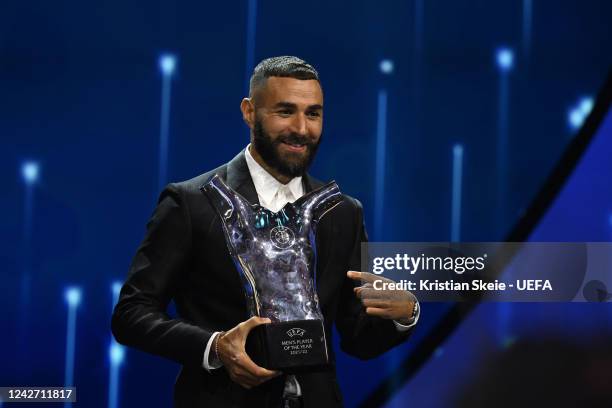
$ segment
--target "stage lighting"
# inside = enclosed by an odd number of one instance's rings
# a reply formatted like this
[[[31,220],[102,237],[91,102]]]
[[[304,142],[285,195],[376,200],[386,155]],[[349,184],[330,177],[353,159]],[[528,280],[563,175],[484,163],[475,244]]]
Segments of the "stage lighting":
[[[379,65],[380,71],[384,74],[388,75],[392,73],[394,69],[394,65],[392,60],[386,59],[385,59],[381,61]]]
[[[81,300],[81,289],[77,287],[68,287],[65,292],[65,298],[68,305],[68,309],[66,335],[65,368],[64,386],[69,387],[74,385],[75,354],[76,344],[77,307]],[[64,402],[64,408],[69,408],[72,404],[69,402]]]
[[[26,183],[31,184],[35,183],[38,179],[39,173],[39,166],[37,162],[27,161],[22,166],[22,175]]]
[[[532,28],[532,24],[533,4],[532,0],[523,0],[523,6],[522,27],[523,35],[522,33],[523,45],[523,52],[527,60],[529,57],[531,46]]]
[[[161,97],[159,153],[158,184],[159,191],[162,190],[167,182],[168,166],[169,132],[171,92],[172,77],[176,68],[177,61],[175,55],[167,53],[160,56],[159,63],[159,67],[163,74],[162,78]]]
[[[568,121],[571,128],[575,130],[580,128],[583,122],[583,115],[579,109],[571,109],[568,114]]]
[[[246,50],[245,60],[245,80],[244,84],[245,86],[244,90],[245,94],[249,94],[249,86],[251,74],[255,65],[255,42],[257,30],[257,8],[258,10],[257,0],[248,0],[247,11],[246,41],[245,52]]]
[[[506,226],[504,222],[508,216],[507,212],[508,192],[508,173],[509,169],[508,160],[509,141],[510,105],[510,72],[513,67],[514,61],[514,54],[513,50],[507,47],[500,47],[495,51],[496,61],[499,71],[499,83],[497,137],[497,198],[498,214],[497,218],[498,222],[499,234],[502,235],[506,232]]]
[[[385,210],[384,212],[385,182],[386,177],[385,166],[386,160],[387,120],[387,91],[381,88],[378,93],[377,127],[376,134],[375,169],[375,184],[374,221],[374,239],[382,240]]]
[[[76,306],[80,303],[81,297],[81,291],[79,288],[75,287],[71,287],[66,290],[65,294],[65,298],[69,306]]]
[[[109,361],[110,359],[108,398],[108,408],[117,408],[119,405],[119,396],[120,380],[119,382],[120,375],[119,370],[125,358],[125,347],[117,343],[115,339],[111,338],[109,349]],[[112,283],[111,287],[112,289],[112,306],[114,307],[117,303],[121,287],[121,283],[117,281]]]
[[[112,291],[114,303],[116,303],[116,301],[118,298],[122,285],[120,282],[114,282],[112,285]]]
[[[160,69],[164,75],[170,76],[174,73],[176,66],[176,58],[174,55],[170,54],[163,54],[159,59],[159,65]]]
[[[579,104],[579,109],[582,114],[585,118],[589,115],[593,107],[594,103],[593,98],[589,97],[585,97],[583,98],[582,98]]]
[[[514,55],[513,51],[509,48],[504,48],[497,49],[496,58],[497,64],[499,68],[503,71],[508,71],[513,68],[514,59]]]
[[[460,143],[453,146],[452,179],[451,219],[451,242],[459,242],[460,240],[461,217],[462,185],[463,161],[463,147]]]
[[[118,342],[112,341],[109,350],[109,356],[111,364],[115,366],[119,365],[123,362],[125,355],[125,351],[124,347],[117,343]]]
[[[463,152],[463,147],[461,144],[457,144],[453,146],[453,153],[455,157],[460,156],[462,156]]]
[[[568,116],[567,120],[569,125],[572,130],[578,130],[583,124],[586,119],[590,113],[594,105],[594,100],[590,97],[584,97],[579,100],[577,104],[568,111]]]

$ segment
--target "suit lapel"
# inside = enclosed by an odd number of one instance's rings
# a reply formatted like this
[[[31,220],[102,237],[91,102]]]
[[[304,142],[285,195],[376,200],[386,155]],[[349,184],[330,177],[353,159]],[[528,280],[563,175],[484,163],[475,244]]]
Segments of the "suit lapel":
[[[303,177],[302,179],[302,183],[304,188],[304,193],[307,193],[317,188],[321,187],[324,183],[311,177],[307,172]]]
[[[245,156],[245,152],[244,149],[228,163],[227,170],[227,175],[226,182],[229,187],[240,194],[250,202],[260,204],[256,190],[249,171]]]

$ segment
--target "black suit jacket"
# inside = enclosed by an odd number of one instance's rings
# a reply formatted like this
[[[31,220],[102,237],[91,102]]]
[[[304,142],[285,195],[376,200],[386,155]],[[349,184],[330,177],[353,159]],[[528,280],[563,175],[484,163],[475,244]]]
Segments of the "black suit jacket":
[[[230,163],[187,181],[169,184],[161,194],[156,208],[147,226],[146,235],[133,260],[112,317],[112,330],[117,342],[178,362],[182,368],[175,385],[175,406],[180,407],[279,407],[285,377],[281,376],[247,391],[231,380],[223,367],[208,373],[202,366],[206,344],[215,331],[228,330],[248,318],[241,281],[228,251],[219,218],[207,198],[199,189],[215,173],[220,175],[230,187],[252,202],[259,202],[242,150]],[[355,199],[343,194],[343,201],[321,219],[317,233],[317,289],[325,323],[326,336],[331,351],[332,323],[336,324],[340,337],[342,350],[353,356],[363,359],[375,357],[406,339],[410,332],[398,332],[392,321],[368,316],[353,292],[354,283],[346,277],[347,270],[360,270],[360,243],[367,240],[363,222],[362,205]],[[342,398],[336,380],[334,365],[329,371],[298,375],[305,408],[342,407]],[[306,175],[302,178],[307,192],[324,184]],[[171,299],[175,302],[178,318],[172,318],[165,312]]]

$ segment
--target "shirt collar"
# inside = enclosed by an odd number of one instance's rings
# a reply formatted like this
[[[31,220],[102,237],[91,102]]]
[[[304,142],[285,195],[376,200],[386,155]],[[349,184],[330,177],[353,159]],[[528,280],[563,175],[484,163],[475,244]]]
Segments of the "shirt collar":
[[[285,185],[281,183],[263,168],[253,157],[250,152],[250,143],[245,150],[245,156],[248,168],[256,190],[259,196],[263,198],[266,202],[270,202],[274,197],[279,189],[283,186],[288,186],[295,199],[300,198],[303,194],[302,176],[295,177],[292,179]]]

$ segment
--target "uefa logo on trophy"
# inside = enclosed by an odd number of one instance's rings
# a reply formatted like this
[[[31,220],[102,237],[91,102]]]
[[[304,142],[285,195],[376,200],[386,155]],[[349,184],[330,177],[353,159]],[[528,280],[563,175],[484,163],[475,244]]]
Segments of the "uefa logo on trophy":
[[[270,240],[273,244],[275,246],[280,249],[285,249],[291,247],[294,243],[295,236],[292,230],[284,226],[275,226],[270,232]]]

